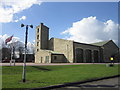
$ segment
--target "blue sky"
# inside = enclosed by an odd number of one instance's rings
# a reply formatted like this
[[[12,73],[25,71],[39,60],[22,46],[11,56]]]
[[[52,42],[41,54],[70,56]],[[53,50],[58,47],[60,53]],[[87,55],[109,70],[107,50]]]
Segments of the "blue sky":
[[[23,28],[20,27],[21,22],[22,23],[27,24],[31,24],[35,27],[33,29],[29,28],[29,30],[28,41],[33,42],[34,39],[35,41],[35,30],[36,26],[40,24],[42,22],[47,26],[50,28],[50,38],[53,37],[59,38],[63,38],[68,37],[70,33],[66,34],[61,34],[61,32],[63,32],[73,26],[73,23],[80,21],[84,18],[87,18],[92,16],[97,18],[97,20],[104,23],[105,22],[109,20],[111,20],[116,23],[118,23],[118,3],[116,2],[73,2],[42,2],[40,5],[36,4],[32,5],[31,7],[14,14],[13,19],[15,19],[19,18],[23,16],[27,17],[26,18],[25,20],[21,20],[17,22],[11,22],[3,23],[2,26],[2,35],[6,34],[10,36],[10,35],[14,34],[15,37],[19,37],[21,41],[24,41],[25,27]]]

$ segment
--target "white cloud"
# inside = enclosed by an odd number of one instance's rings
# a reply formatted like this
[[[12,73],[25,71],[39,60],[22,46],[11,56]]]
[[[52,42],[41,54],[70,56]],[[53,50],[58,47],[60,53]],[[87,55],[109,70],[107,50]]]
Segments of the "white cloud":
[[[0,35],[1,42],[2,40],[4,42],[5,41],[7,37],[10,37],[6,34],[2,35],[4,36]]]
[[[3,47],[8,47],[8,45],[12,45],[16,48],[16,51],[19,47],[23,47],[24,49],[24,42],[19,39],[21,38],[17,37],[14,37],[14,35],[11,41],[7,43],[7,45],[5,44],[5,40],[9,37],[11,37],[9,35],[5,34],[4,35],[0,35],[0,49]],[[33,43],[29,42],[27,44],[28,53],[32,54],[33,52],[34,54],[34,50],[35,46],[33,41]]]
[[[104,22],[97,20],[97,18],[92,16],[91,17],[85,18],[84,18],[81,20],[77,22],[75,22],[71,25],[73,26],[69,28],[61,33],[62,34],[68,35],[66,37],[66,39],[71,40],[72,40],[83,43],[92,43],[101,41],[108,40],[112,39],[113,40],[117,43],[118,43],[118,23],[117,25],[114,21],[110,20],[109,20],[105,22]]]
[[[21,20],[25,20],[26,18],[26,16],[23,16],[19,19]]]
[[[1,0],[0,3],[0,21],[1,23],[14,22],[14,17],[15,19],[14,15],[24,10],[29,8],[33,5],[36,4],[40,5],[41,3],[41,1],[39,0],[7,0],[9,1],[5,0]],[[27,18],[24,16],[22,16],[21,20],[25,20]],[[15,22],[19,21],[20,19],[20,17],[17,21],[16,19]]]
[[[33,43],[29,42],[28,41],[27,46],[28,52],[32,54],[33,52],[34,54],[35,45]]]
[[[26,18],[26,16],[22,16],[22,17],[16,20],[14,20],[14,22],[18,22],[19,21],[27,19]]]
[[[4,35],[0,35],[0,45],[4,45],[5,47],[5,40],[9,37],[11,37],[9,35],[5,34]],[[11,41],[9,42],[8,43],[8,44],[13,43],[21,40],[20,39],[19,37],[13,37]]]

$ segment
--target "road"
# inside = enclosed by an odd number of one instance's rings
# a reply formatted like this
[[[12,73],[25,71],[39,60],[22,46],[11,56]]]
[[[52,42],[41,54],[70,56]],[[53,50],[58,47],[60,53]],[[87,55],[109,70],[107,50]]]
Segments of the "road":
[[[60,88],[52,89],[53,90],[120,90],[120,80],[119,82],[120,78],[119,76],[119,78],[117,77],[115,78],[107,79],[103,80],[95,81],[87,83],[74,85],[70,86],[68,86]]]

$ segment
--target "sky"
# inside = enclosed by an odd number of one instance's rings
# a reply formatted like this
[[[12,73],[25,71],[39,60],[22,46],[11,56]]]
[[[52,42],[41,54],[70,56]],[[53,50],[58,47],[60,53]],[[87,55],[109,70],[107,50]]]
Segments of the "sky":
[[[49,38],[53,37],[65,39],[72,40],[83,43],[92,43],[102,41],[110,40],[114,40],[117,45],[118,43],[118,2],[43,2],[40,0],[22,0],[13,2],[9,2],[5,2],[1,3],[0,10],[0,21],[2,24],[2,32],[0,36],[1,40],[3,40],[3,41],[8,37],[12,35],[14,35],[14,39],[17,40],[24,42],[25,32],[25,27],[20,26],[22,23],[26,25],[30,25],[32,24],[34,28],[33,29],[29,27],[28,42],[29,42],[33,43],[35,39],[35,30],[36,26],[40,25],[40,23],[44,23],[48,28],[49,26]]]

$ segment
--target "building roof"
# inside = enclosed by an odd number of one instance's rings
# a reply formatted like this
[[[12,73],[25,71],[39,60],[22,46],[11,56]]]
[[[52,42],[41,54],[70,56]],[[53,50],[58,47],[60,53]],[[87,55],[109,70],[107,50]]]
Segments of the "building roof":
[[[104,41],[95,43],[91,43],[91,45],[102,46],[104,45],[110,41],[112,40],[107,40],[109,41]]]
[[[83,45],[88,45],[90,46],[101,47],[96,45],[90,44],[89,44],[77,42],[74,41],[74,43],[82,44]]]
[[[62,54],[62,53],[50,50],[43,50],[53,54]]]
[[[63,54],[58,52],[53,51],[49,51],[53,54]]]

